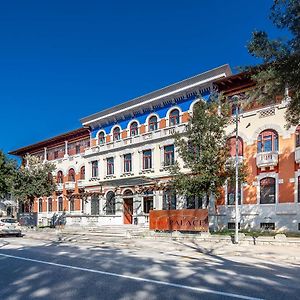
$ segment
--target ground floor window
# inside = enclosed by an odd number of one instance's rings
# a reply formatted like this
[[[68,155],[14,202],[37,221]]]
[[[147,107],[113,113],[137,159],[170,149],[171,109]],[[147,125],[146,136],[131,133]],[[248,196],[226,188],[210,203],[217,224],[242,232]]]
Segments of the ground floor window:
[[[276,187],[276,182],[275,178],[269,177],[267,177],[260,180],[260,204],[271,204],[275,203]]]
[[[189,209],[202,209],[203,201],[202,202],[202,197],[199,197],[195,195],[188,195],[190,196],[186,196],[186,208]]]
[[[153,209],[153,196],[144,196],[143,201],[144,199],[143,204],[144,202],[143,212],[147,214]]]
[[[275,223],[260,223],[260,228],[264,230],[275,230]]]
[[[109,191],[106,196],[106,205],[105,209],[106,211],[106,215],[115,215],[115,204],[116,206],[115,199],[115,193],[111,191]]]
[[[39,199],[38,206],[39,213],[40,212],[42,212],[42,199]]]
[[[234,230],[235,228],[235,222],[228,222],[227,227],[229,230]],[[238,229],[240,229],[240,223],[238,223]]]
[[[97,197],[92,197],[91,202],[91,215],[99,215],[99,198]]]
[[[175,210],[176,208],[176,193],[172,191],[164,191],[163,196],[163,210]]]
[[[63,211],[63,199],[64,198],[60,197],[58,199],[58,209],[59,211]]]
[[[75,201],[76,200],[72,199],[70,201],[70,211],[74,211],[75,209]]]
[[[52,212],[52,198],[49,198],[48,201],[48,212]]]

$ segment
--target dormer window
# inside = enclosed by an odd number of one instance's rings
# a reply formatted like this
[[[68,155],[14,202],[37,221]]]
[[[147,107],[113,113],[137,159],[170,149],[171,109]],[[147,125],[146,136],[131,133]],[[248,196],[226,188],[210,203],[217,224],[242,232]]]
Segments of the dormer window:
[[[116,141],[120,140],[120,129],[121,128],[117,127],[113,130],[113,140]]]
[[[151,116],[153,117],[150,117],[148,125],[149,131],[152,131],[157,130],[158,126],[157,121],[157,117],[155,116]]]
[[[179,121],[179,116],[180,114],[178,109],[174,109],[170,112],[169,119],[169,126],[174,126],[178,124],[179,124],[180,120]]]
[[[136,122],[132,122],[130,126],[130,136],[134,136],[138,135],[138,123]]]

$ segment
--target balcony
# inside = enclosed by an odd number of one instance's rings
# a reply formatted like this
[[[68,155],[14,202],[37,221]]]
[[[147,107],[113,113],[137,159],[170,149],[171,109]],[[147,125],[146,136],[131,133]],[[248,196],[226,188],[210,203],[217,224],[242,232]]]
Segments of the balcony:
[[[79,180],[78,179],[77,184],[78,188],[81,189],[85,188],[86,184],[86,181],[83,179]]]
[[[274,167],[278,165],[278,153],[277,151],[275,152],[266,152],[258,153],[256,159],[256,163],[258,168],[273,167]]]
[[[70,182],[66,182],[65,185],[65,189],[68,190],[75,190],[75,182],[69,181]]]
[[[56,186],[56,190],[58,191],[62,191],[63,189],[63,184],[61,183],[57,183]]]
[[[300,147],[296,147],[298,148],[295,148],[295,161],[296,163],[300,163]]]

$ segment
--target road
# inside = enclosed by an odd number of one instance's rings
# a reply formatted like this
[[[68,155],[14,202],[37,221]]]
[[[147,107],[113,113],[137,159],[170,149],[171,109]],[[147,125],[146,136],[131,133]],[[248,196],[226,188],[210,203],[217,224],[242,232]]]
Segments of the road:
[[[0,299],[10,300],[25,299],[137,299],[270,299],[300,299],[300,260],[282,259],[282,255],[277,260],[274,248],[264,255],[256,257],[247,253],[247,249],[232,252],[222,253],[224,246],[220,245],[220,251],[211,251],[206,247],[189,243],[173,241],[169,242],[153,240],[131,240],[108,242],[99,247],[64,243],[28,238],[0,238]]]

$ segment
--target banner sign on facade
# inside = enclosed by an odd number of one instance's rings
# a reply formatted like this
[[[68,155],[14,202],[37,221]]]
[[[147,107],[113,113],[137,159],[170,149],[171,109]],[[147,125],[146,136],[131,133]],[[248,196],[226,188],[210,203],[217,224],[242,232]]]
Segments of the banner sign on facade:
[[[181,210],[151,210],[149,216],[150,220],[150,224],[149,228],[150,230],[173,231],[192,231],[207,232],[209,228],[208,215],[208,209],[183,209]]]

